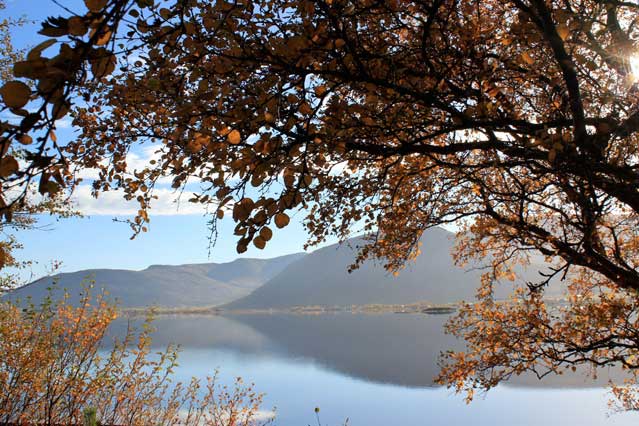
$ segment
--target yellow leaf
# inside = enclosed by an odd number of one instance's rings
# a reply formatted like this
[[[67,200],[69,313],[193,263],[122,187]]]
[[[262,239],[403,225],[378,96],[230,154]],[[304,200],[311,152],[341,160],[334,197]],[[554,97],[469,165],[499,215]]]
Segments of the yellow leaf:
[[[47,25],[38,32],[40,34],[49,37],[61,37],[67,35],[68,31],[66,27],[56,27],[49,25]]]
[[[149,31],[150,28],[146,21],[142,19],[138,19],[136,26],[137,30],[141,33],[145,33]]]
[[[241,141],[241,135],[239,131],[237,130],[233,130],[228,134],[227,138],[229,143],[236,145],[240,143]]]
[[[2,97],[4,102],[8,107],[13,108],[21,108],[26,105],[29,100],[31,93],[30,88],[25,84],[21,82],[17,81],[10,81],[5,84],[0,90],[0,94]]]
[[[487,94],[488,96],[494,98],[500,93],[501,93],[501,89],[499,87],[495,87],[491,89],[487,92]]]
[[[240,201],[234,205],[233,210],[233,218],[237,221],[245,221],[250,216],[252,211],[254,207],[254,203],[252,199],[248,198],[245,198]]]

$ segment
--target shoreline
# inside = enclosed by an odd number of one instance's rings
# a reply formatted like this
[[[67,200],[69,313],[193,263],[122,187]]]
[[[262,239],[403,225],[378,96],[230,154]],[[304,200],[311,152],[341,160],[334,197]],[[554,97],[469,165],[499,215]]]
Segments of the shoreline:
[[[406,314],[447,315],[457,311],[459,303],[437,304],[425,302],[417,302],[409,304],[377,304],[334,306],[317,305],[303,306],[296,306],[284,308],[244,309],[226,309],[214,306],[192,307],[188,308],[174,307],[123,308],[119,310],[121,314],[131,317],[145,316],[150,314],[154,316],[183,315],[247,315],[270,314],[284,314],[315,315],[341,313],[362,314],[385,314],[389,313]]]
[[[413,314],[436,315],[449,315],[455,313],[464,302],[436,304],[430,302],[423,301],[407,304],[375,304],[353,305],[310,305],[279,308],[239,309],[227,309],[217,306],[187,307],[132,307],[119,309],[120,314],[130,317],[137,317],[149,315],[155,316],[186,315],[257,315],[272,314],[317,315],[342,313],[375,315],[376,314]],[[551,306],[558,306],[565,303],[565,299],[549,299],[545,301]],[[495,302],[512,302],[512,300],[499,300]]]

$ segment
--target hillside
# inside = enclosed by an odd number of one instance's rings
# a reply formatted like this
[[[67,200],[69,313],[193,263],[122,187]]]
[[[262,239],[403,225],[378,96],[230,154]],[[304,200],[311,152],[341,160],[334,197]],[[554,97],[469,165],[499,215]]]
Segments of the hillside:
[[[370,261],[349,275],[348,267],[354,261],[358,245],[363,243],[362,238],[354,238],[343,244],[329,246],[305,255],[300,253],[271,259],[239,259],[232,262],[219,264],[155,265],[141,271],[103,269],[87,270],[44,278],[11,292],[7,297],[25,299],[30,296],[36,303],[47,294],[47,288],[56,281],[59,288],[66,288],[76,301],[83,282],[93,280],[97,289],[104,288],[123,307],[141,307],[186,308],[220,306],[230,309],[262,309],[317,305],[340,306],[376,304],[405,304],[423,301],[439,304],[473,300],[482,271],[465,270],[454,265],[450,254],[453,247],[453,234],[441,228],[433,228],[422,236],[423,254],[396,277],[386,272],[380,264]],[[544,268],[540,259],[532,268],[520,272],[526,280],[538,280],[537,270]],[[507,282],[496,286],[496,298],[503,298],[511,292],[513,283]]]
[[[95,290],[104,289],[108,291],[111,298],[117,301],[123,307],[145,307],[149,306],[170,307],[195,307],[220,305],[243,297],[276,275],[292,262],[305,255],[300,253],[269,259],[240,259],[227,263],[217,263],[177,265],[154,265],[141,271],[106,269],[86,270],[43,278],[11,292],[5,298],[26,300],[30,296],[36,303],[44,298],[47,293],[47,288],[56,283],[56,294],[60,294],[63,288],[67,289],[72,297],[72,301],[77,299],[83,284],[90,280],[95,281]]]
[[[438,304],[457,302],[463,300],[469,301],[474,297],[481,273],[477,270],[467,271],[454,265],[451,256],[455,235],[439,227],[426,232],[422,238],[422,253],[414,263],[410,264],[396,278],[386,272],[380,264],[368,262],[352,273],[347,272],[348,266],[353,262],[358,244],[362,245],[362,239],[355,238],[342,245],[334,245],[320,249],[290,264],[279,274],[247,296],[223,307],[230,309],[249,309],[282,308],[305,305],[336,305],[340,306],[356,304],[397,304],[427,301]],[[544,267],[541,259],[526,271],[519,271],[526,280],[539,280],[538,271]],[[512,290],[513,283],[509,282],[496,286],[496,297],[501,298],[507,296]]]

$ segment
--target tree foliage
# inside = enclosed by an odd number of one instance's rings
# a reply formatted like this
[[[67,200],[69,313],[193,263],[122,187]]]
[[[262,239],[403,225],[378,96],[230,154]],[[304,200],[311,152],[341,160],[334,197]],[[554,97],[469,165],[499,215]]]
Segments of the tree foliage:
[[[32,261],[22,261],[17,259],[15,252],[23,247],[16,235],[16,231],[38,228],[37,216],[45,214],[62,218],[80,215],[72,207],[64,195],[60,193],[43,199],[34,188],[26,191],[29,196],[4,211],[4,216],[11,220],[0,223],[0,232],[2,236],[0,240],[0,268],[24,269],[32,265]],[[13,68],[15,63],[24,60],[26,51],[13,47],[11,33],[28,22],[24,16],[16,19],[6,18],[0,21],[0,85],[6,89],[16,85],[7,83],[14,81]],[[22,281],[17,273],[7,273],[6,270],[0,278],[0,293],[14,287]],[[26,153],[14,147],[9,147],[8,151],[14,160],[5,161],[4,170],[10,170],[18,166],[17,162],[22,160]],[[0,1],[0,11],[7,7],[5,1]],[[23,86],[19,86],[22,91],[27,90]],[[4,167],[0,166],[0,173]],[[29,90],[28,96],[32,95]],[[23,141],[27,140],[26,136]]]
[[[24,166],[7,153],[0,164],[6,209],[24,198],[6,195],[36,181],[42,194],[54,194],[77,183],[72,172],[78,167],[100,170],[93,189],[98,193],[118,188],[141,204],[139,214],[131,223],[135,232],[145,231],[157,181],[168,176],[177,190],[194,181],[201,189],[191,201],[211,208],[213,225],[230,212],[236,224],[238,253],[252,244],[264,249],[276,228],[287,226],[291,210],[305,209],[311,245],[333,234],[343,238],[355,227],[373,235],[358,260],[382,256],[392,271],[419,253],[419,237],[426,228],[453,222],[461,228],[457,259],[484,258],[492,267],[480,292],[480,304],[468,306],[451,326],[472,342],[468,354],[453,356],[444,382],[489,388],[501,380],[541,364],[555,370],[559,364],[620,362],[634,371],[637,346],[629,330],[635,330],[634,305],[639,284],[639,185],[638,166],[639,94],[636,45],[639,35],[639,6],[634,2],[614,0],[425,0],[216,1],[86,0],[87,10],[46,20],[40,34],[50,37],[14,66],[15,80],[0,89],[6,107],[22,118],[19,124],[3,123],[3,152],[21,143],[26,146]],[[530,252],[541,252],[554,267],[513,304],[493,304],[490,295],[490,280],[511,276],[513,264],[526,263]],[[567,280],[572,295],[568,308],[548,310],[541,296],[546,282],[554,275]],[[81,133],[75,141],[56,141],[54,121],[68,114],[74,101],[72,116]],[[127,163],[128,151],[142,145],[154,147],[157,158],[140,170],[131,170]],[[21,81],[33,81],[35,91]]]
[[[17,19],[7,18],[3,19],[0,23],[0,83],[3,84],[6,82],[13,80],[13,64],[18,61],[22,60],[25,52],[24,51],[15,49],[12,42],[11,32],[16,28],[25,25],[27,22],[26,18],[22,17]],[[0,10],[4,10],[6,7],[6,1],[0,1]]]
[[[93,298],[88,291],[77,306],[72,306],[64,299],[55,302],[49,299],[40,306],[30,306],[24,309],[17,305],[4,303],[0,306],[0,386],[3,390],[0,396],[0,423],[5,424],[82,424],[85,411],[93,409],[101,424],[138,425],[179,425],[247,426],[259,423],[256,416],[263,397],[239,379],[230,387],[216,384],[217,374],[202,382],[194,378],[190,383],[173,382],[173,376],[177,361],[177,350],[171,346],[164,352],[152,353],[150,321],[145,322],[143,329],[137,333],[131,328],[114,344],[105,337],[109,326],[117,316],[116,308],[103,295]]]

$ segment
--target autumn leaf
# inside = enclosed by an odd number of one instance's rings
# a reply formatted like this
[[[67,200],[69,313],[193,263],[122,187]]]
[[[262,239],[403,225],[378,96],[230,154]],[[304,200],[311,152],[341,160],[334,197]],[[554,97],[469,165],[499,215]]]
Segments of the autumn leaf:
[[[79,16],[76,16],[69,18],[68,22],[69,34],[76,36],[81,36],[85,35],[88,30],[88,27],[85,22],[83,18]]]
[[[264,114],[264,120],[268,123],[273,123],[275,120],[275,118],[272,113],[266,112]]]
[[[27,104],[31,95],[31,89],[24,83],[17,81],[11,81],[6,83],[0,90],[0,94],[5,104],[11,108],[21,108]]]
[[[521,55],[522,60],[527,64],[530,65],[534,64],[535,60],[531,57],[529,53],[525,52],[524,51]]]
[[[33,141],[32,137],[26,134],[24,134],[20,136],[18,140],[21,144],[26,145],[30,145]]]
[[[275,223],[278,229],[279,228],[283,228],[287,226],[289,224],[290,220],[289,216],[284,213],[278,213],[274,218]]]
[[[317,85],[314,89],[314,92],[317,97],[320,97],[324,95],[324,92],[325,94],[327,90],[326,86],[322,85],[318,86]]]
[[[30,61],[35,61],[40,58],[43,51],[57,43],[57,41],[53,39],[49,39],[51,40],[46,40],[34,47],[28,52],[27,59]]]
[[[236,250],[238,254],[241,254],[247,251],[248,247],[247,243],[242,241],[241,241],[237,243]]]
[[[109,41],[110,40],[112,35],[112,31],[108,30],[105,31],[99,34],[95,41],[95,45],[100,46],[106,45]]]
[[[260,231],[260,236],[264,241],[268,241],[272,239],[273,233],[271,229],[267,227],[263,227]]]
[[[101,78],[105,77],[109,75],[114,71],[116,64],[117,60],[115,56],[107,50],[103,48],[100,48],[93,51],[93,58],[90,63],[91,65],[91,70],[93,74],[96,78]]]
[[[13,71],[14,76],[19,78],[22,77],[33,78],[37,78],[45,75],[47,67],[47,61],[39,58],[25,61],[19,61],[14,64]]]
[[[4,156],[0,161],[0,177],[5,178],[10,176],[19,170],[19,164],[17,160],[12,156]]]
[[[92,12],[96,13],[101,11],[107,4],[108,0],[85,0],[85,4],[88,9]]]
[[[261,250],[265,248],[266,244],[266,240],[260,236],[254,238],[253,242],[256,248],[260,249]]]
[[[570,30],[567,25],[563,24],[559,24],[556,29],[558,34],[562,40],[566,40],[569,36],[570,34]]]
[[[230,144],[235,145],[239,144],[241,141],[241,135],[239,131],[237,130],[233,130],[227,135],[227,139]]]

